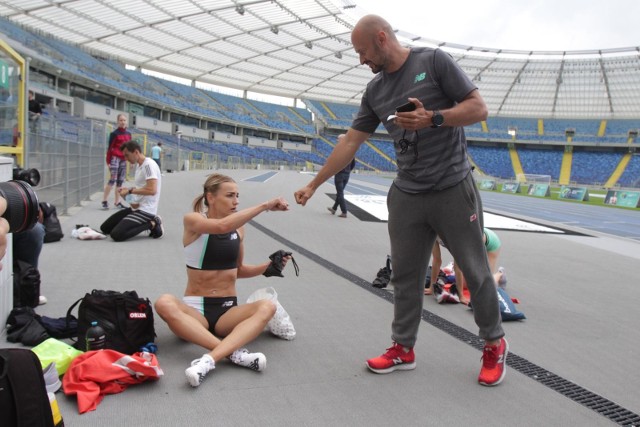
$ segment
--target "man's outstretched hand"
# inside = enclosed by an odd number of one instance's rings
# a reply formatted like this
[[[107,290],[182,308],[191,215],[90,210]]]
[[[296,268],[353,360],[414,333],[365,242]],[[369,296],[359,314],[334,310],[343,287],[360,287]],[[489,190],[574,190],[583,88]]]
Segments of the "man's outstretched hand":
[[[299,205],[305,206],[308,200],[312,197],[315,192],[316,191],[311,188],[312,187],[306,186],[301,189],[295,192],[294,196],[296,203],[301,204]]]

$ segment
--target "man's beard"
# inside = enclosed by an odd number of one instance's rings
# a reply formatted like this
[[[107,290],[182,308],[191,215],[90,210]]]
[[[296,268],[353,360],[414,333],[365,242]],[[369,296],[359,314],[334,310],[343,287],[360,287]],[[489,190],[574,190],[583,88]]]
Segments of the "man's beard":
[[[372,72],[372,73],[377,74],[383,70],[383,68],[382,66],[369,61],[367,64],[370,68]]]

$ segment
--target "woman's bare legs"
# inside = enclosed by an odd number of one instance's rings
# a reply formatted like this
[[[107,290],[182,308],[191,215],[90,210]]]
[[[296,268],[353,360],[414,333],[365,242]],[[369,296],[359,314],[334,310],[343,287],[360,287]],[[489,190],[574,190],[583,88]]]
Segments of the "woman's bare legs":
[[[466,297],[464,292],[467,288],[467,284],[463,274],[455,262],[454,263],[454,272],[456,280],[456,284],[458,292],[460,303],[467,305],[469,304],[470,300]]]
[[[227,311],[218,321],[215,328],[216,334],[225,338],[219,339],[208,330],[208,323],[204,316],[195,309],[189,306],[173,295],[166,294],[159,297],[155,304],[156,312],[168,325],[174,334],[187,341],[201,346],[209,350],[209,354],[216,363],[256,338],[264,329],[266,325],[276,312],[276,306],[268,300],[262,300],[252,303],[234,307]]]
[[[187,341],[201,346],[209,350],[215,348],[221,341],[208,330],[208,323],[204,316],[195,309],[187,305],[180,299],[172,295],[164,294],[157,299],[154,305],[156,311],[161,318],[166,322],[173,333],[179,337]]]
[[[155,304],[156,311],[178,337],[206,348],[209,352],[192,362],[185,372],[188,381],[192,387],[199,387],[208,372],[215,368],[215,363],[226,357],[230,358],[232,363],[258,371],[262,371],[266,366],[266,357],[261,353],[249,353],[243,346],[257,337],[263,330],[276,311],[276,306],[271,301],[262,300],[240,306],[233,307],[220,317],[215,327],[215,333],[225,338],[219,339],[208,330],[208,322],[202,314],[173,295],[166,294],[159,297]]]
[[[272,319],[276,312],[276,305],[268,300],[260,300],[255,302],[234,307],[221,316],[215,327],[216,334],[224,337],[219,344],[212,349],[209,354],[216,361],[228,356],[234,351],[242,347],[253,340],[262,333],[270,319]]]
[[[429,287],[425,287],[424,294],[427,295],[433,295],[433,287],[432,285],[436,282],[440,269],[442,265],[442,259],[440,245],[436,240],[432,252],[432,267],[430,280]]]

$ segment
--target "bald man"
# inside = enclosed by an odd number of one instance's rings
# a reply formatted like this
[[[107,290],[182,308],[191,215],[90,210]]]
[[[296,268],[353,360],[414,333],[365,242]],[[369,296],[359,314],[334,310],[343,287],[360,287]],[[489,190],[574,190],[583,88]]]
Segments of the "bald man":
[[[294,194],[296,202],[304,206],[322,183],[341,170],[354,158],[359,147],[376,129],[381,121],[394,141],[398,172],[387,196],[389,213],[388,228],[391,246],[392,284],[394,288],[394,317],[392,325],[392,346],[381,356],[367,360],[367,366],[372,371],[380,374],[416,368],[414,348],[421,319],[424,298],[423,291],[428,261],[437,235],[443,239],[467,279],[479,334],[485,343],[478,383],[492,387],[503,381],[508,347],[502,326],[494,280],[490,270],[482,238],[483,214],[480,196],[471,173],[463,127],[487,119],[488,110],[477,88],[448,54],[439,49],[403,47],[398,41],[390,24],[378,15],[367,15],[360,20],[352,31],[351,40],[362,65],[368,66],[375,75],[368,84],[361,101],[359,112],[344,137],[339,140],[324,166],[308,184]]]

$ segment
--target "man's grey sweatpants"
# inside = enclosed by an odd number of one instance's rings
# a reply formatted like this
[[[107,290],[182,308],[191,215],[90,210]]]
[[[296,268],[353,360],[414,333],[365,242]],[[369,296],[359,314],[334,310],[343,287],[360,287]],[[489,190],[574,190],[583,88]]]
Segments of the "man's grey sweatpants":
[[[391,283],[394,288],[394,319],[392,325],[392,340],[406,347],[413,347],[416,341],[422,313],[427,268],[436,236],[440,236],[465,276],[470,293],[475,321],[479,328],[479,337],[489,341],[499,339],[504,335],[494,279],[488,263],[482,235],[483,222],[481,199],[473,178],[470,172],[466,178],[454,186],[444,190],[415,194],[405,193],[392,184],[387,199],[389,213],[388,230],[390,235],[392,272]]]

